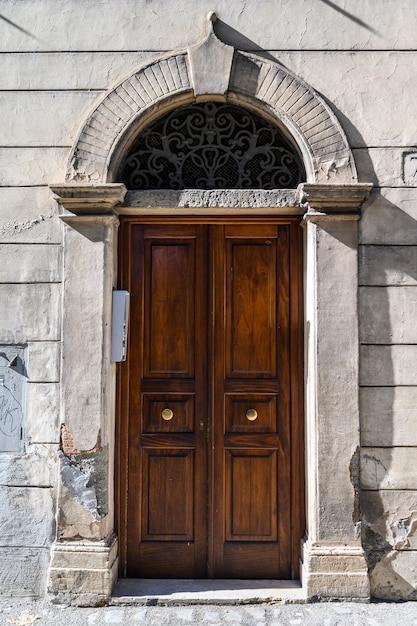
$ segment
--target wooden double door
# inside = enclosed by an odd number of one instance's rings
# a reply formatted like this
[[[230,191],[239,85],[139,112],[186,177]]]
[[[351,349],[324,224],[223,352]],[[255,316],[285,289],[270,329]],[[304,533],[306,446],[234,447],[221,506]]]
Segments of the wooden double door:
[[[288,578],[297,577],[298,546],[302,527],[301,483],[300,364],[300,268],[299,223],[295,220],[202,223],[186,221],[146,223],[137,218],[126,218],[123,223],[123,287],[131,292],[131,311],[128,359],[121,370],[118,480],[122,576],[152,578]]]

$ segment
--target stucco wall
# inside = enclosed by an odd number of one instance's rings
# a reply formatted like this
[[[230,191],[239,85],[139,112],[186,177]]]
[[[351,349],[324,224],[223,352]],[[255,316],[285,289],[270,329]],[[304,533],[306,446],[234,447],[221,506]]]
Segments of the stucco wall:
[[[362,485],[363,537],[369,556],[372,592],[379,597],[417,597],[416,551],[417,481],[414,465],[417,444],[415,408],[417,393],[416,345],[417,273],[417,174],[403,164],[404,154],[417,145],[417,101],[413,95],[417,60],[415,33],[417,14],[414,0],[365,2],[337,0],[305,0],[248,2],[219,0],[215,6],[203,0],[176,2],[165,0],[71,0],[64,3],[51,0],[0,0],[0,243],[0,343],[28,344],[28,371],[25,454],[19,455],[0,454],[0,495],[0,564],[0,593],[42,594],[54,528],[60,412],[60,374],[62,227],[48,184],[64,182],[69,152],[84,121],[109,89],[159,54],[187,46],[203,38],[206,12],[215,9],[220,19],[215,32],[225,42],[240,49],[265,53],[302,78],[327,100],[344,129],[355,158],[360,182],[373,182],[375,186],[360,223],[359,305],[360,309]]]

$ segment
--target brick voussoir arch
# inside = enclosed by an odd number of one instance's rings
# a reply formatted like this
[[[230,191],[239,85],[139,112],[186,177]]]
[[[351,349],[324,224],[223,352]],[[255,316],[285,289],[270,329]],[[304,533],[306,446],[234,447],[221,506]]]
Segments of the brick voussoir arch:
[[[207,94],[196,93],[199,98],[230,100],[257,109],[277,121],[283,130],[298,146],[303,158],[307,174],[307,182],[318,183],[357,183],[357,176],[353,157],[343,130],[327,103],[309,86],[278,63],[251,53],[233,51],[232,61],[226,77],[228,88],[226,93],[222,87]],[[116,168],[113,163],[120,156],[124,146],[148,117],[184,102],[191,102],[195,99],[195,73],[190,62],[191,49],[166,56],[143,67],[111,90],[93,111],[80,131],[70,155],[66,178],[67,182],[84,182],[97,183],[112,182],[112,173]],[[211,85],[216,83],[216,76],[221,74],[208,63],[208,71],[212,71]],[[221,78],[224,85],[224,70]]]

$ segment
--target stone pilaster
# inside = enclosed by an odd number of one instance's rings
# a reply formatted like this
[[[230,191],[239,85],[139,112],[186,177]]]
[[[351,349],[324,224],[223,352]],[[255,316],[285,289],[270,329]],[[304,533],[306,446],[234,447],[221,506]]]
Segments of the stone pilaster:
[[[304,217],[307,243],[305,302],[306,312],[306,430],[307,534],[302,553],[302,579],[308,598],[346,598],[369,599],[369,582],[366,564],[360,540],[359,487],[359,350],[357,297],[358,251],[357,224],[362,203],[370,192],[370,185],[306,185],[302,185],[302,201],[306,202],[307,211]]]
[[[114,535],[113,473],[114,455],[115,365],[110,362],[112,292],[116,279],[115,262],[118,223],[116,208],[123,200],[126,191],[123,185],[67,184],[51,188],[63,210],[60,216],[64,224],[64,256],[61,391],[61,440],[59,453],[61,470],[58,496],[57,535],[52,550],[47,592],[58,601],[80,605],[100,604],[108,600],[117,572],[117,541]]]

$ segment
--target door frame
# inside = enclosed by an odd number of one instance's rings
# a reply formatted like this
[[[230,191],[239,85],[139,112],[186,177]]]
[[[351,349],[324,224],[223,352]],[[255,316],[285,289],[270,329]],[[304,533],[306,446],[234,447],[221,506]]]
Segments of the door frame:
[[[362,205],[370,193],[371,185],[363,183],[300,184],[297,190],[231,190],[128,193],[123,184],[72,182],[52,186],[55,200],[59,202],[64,241],[61,392],[61,421],[66,427],[59,448],[61,470],[57,500],[57,537],[52,547],[48,575],[48,592],[61,602],[89,605],[107,602],[118,573],[118,539],[114,532],[114,482],[116,365],[111,362],[111,316],[112,290],[117,286],[117,228],[120,215],[213,216],[253,215],[269,218],[273,215],[303,216],[304,230],[304,292],[305,382],[306,536],[302,542],[300,577],[306,598],[369,598],[369,576],[360,537],[359,474],[360,427],[358,397],[359,390],[358,285],[358,222]],[[65,470],[70,459],[83,477],[83,455],[87,453],[92,457],[89,493],[95,493],[100,501],[101,513],[89,510],[67,483]]]
[[[256,224],[267,223],[292,225],[292,230],[290,254],[291,289],[290,324],[291,360],[290,370],[291,388],[290,446],[291,484],[291,527],[292,579],[298,579],[300,575],[300,545],[305,532],[304,453],[303,367],[303,232],[300,226],[301,218],[292,216],[259,216],[255,214],[244,216],[226,214],[221,216],[176,216],[170,215],[122,217],[119,230],[119,289],[128,289],[130,225],[139,223],[167,225],[184,224]],[[127,558],[127,514],[128,492],[127,461],[122,463],[123,458],[127,460],[128,438],[129,374],[129,359],[130,352],[129,348],[126,362],[118,364],[116,416],[115,511],[116,530],[119,540],[119,575],[125,578]],[[211,530],[209,526],[208,531],[208,545],[211,545]]]

